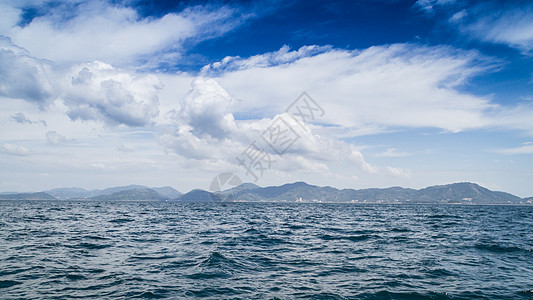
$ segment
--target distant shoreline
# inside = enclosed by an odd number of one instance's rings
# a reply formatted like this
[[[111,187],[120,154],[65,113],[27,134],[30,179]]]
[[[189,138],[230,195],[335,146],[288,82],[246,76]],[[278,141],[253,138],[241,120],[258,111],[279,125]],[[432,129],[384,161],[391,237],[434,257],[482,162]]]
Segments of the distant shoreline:
[[[369,202],[308,202],[286,201],[209,201],[211,202],[203,201],[192,201],[170,200],[159,200],[139,199],[117,200],[98,200],[87,198],[82,199],[0,199],[0,202],[32,201],[39,202],[91,202],[95,203],[118,202],[152,202],[193,203],[218,204],[232,204],[241,203],[250,204],[248,203],[257,204],[316,204],[323,205],[334,204],[365,205],[386,205],[403,206],[401,205],[410,206],[428,205],[451,206],[522,206],[526,207],[533,206],[533,204],[525,203],[520,203],[516,204],[510,203],[477,203],[473,204],[457,203],[391,203]]]
[[[421,189],[415,189],[399,187],[357,189],[338,189],[327,186],[323,187],[300,182],[296,182],[277,186],[261,187],[251,183],[245,183],[238,186],[226,186],[224,191],[208,191],[200,189],[194,189],[184,194],[170,187],[149,187],[138,185],[131,185],[90,191],[80,188],[60,188],[34,193],[0,193],[0,200],[12,200],[91,201],[167,201],[190,202],[220,202],[279,203],[340,203],[363,204],[388,204],[392,205],[411,204],[480,205],[513,205],[528,206],[533,204],[533,197],[523,198],[508,193],[490,190],[474,183],[464,182],[432,186]]]

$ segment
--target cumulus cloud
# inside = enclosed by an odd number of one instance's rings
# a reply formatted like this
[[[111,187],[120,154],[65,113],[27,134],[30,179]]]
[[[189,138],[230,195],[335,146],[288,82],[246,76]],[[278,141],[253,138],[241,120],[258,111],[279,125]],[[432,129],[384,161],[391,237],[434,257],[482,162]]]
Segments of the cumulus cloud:
[[[236,131],[236,124],[233,115],[228,111],[234,100],[214,79],[205,79],[200,77],[193,81],[191,91],[180,105],[177,117],[191,126],[198,137],[207,136],[218,139],[231,138],[231,134]]]
[[[0,146],[0,152],[4,153],[4,154],[20,156],[24,156],[29,154],[29,150],[26,148],[22,146],[14,144],[6,143],[5,143]]]
[[[179,108],[172,112],[174,125],[164,129],[159,139],[163,145],[179,154],[192,159],[214,159],[224,157],[228,157],[228,155],[235,154],[234,150],[241,144],[237,140],[239,136],[236,124],[233,115],[229,110],[234,100],[214,79],[206,79],[199,77],[192,82],[191,89],[187,96],[178,103]]]
[[[74,120],[102,120],[110,125],[123,124],[131,126],[140,126],[148,124],[158,115],[158,91],[163,87],[158,78],[152,75],[130,73],[114,68],[110,65],[100,62],[93,62],[75,66],[68,71],[60,81],[61,97],[68,108],[67,115]]]
[[[81,62],[99,60],[118,65],[138,60],[157,59],[152,57],[155,53],[159,56],[166,51],[181,53],[183,42],[188,41],[197,42],[221,35],[241,24],[250,15],[241,13],[236,9],[226,6],[192,6],[178,13],[169,13],[160,17],[142,17],[134,8],[105,1],[71,1],[47,6],[47,11],[34,18],[27,24],[18,24],[21,10],[13,9],[5,12],[6,18],[4,23],[12,22],[0,27],[4,31],[0,33],[11,37],[15,43],[29,50],[33,55],[59,62]]]
[[[42,120],[35,121],[31,120],[24,115],[26,114],[21,113],[17,113],[11,116],[11,118],[16,122],[22,124],[38,124],[43,126],[47,126],[47,125],[46,121]]]
[[[74,64],[69,67],[58,66],[52,62],[40,60],[30,55],[28,51],[15,45],[7,38],[0,37],[0,96],[21,99],[38,104],[42,109],[46,109],[47,105],[58,99],[67,107],[67,114],[73,120],[95,120],[102,121],[109,125],[124,124],[130,126],[142,126],[150,123],[159,114],[158,101],[158,91],[163,87],[158,78],[153,75],[118,69],[108,64],[96,61],[90,63]],[[19,122],[24,122],[25,116],[17,115],[13,118]]]
[[[363,156],[354,146],[341,141],[318,134],[313,131],[317,127],[310,124],[300,124],[287,113],[280,113],[270,118],[235,120],[231,108],[240,105],[216,80],[199,77],[193,82],[190,93],[180,103],[180,109],[174,112],[174,124],[166,127],[159,136],[159,141],[167,150],[189,159],[208,162],[218,166],[239,165],[238,157],[242,160],[248,154],[260,152],[265,158],[263,162],[274,170],[291,173],[331,173],[328,164],[341,161],[354,168],[350,171],[368,174],[386,174],[396,176],[402,172],[398,169],[375,166],[366,161]],[[283,119],[285,128],[280,130],[290,129],[293,133],[294,142],[281,151],[277,151],[273,141],[267,137],[263,136],[279,119]]]
[[[50,69],[49,63],[31,56],[28,51],[13,44],[9,38],[0,35],[0,96],[11,98],[16,98],[36,102],[42,105],[53,93],[53,88],[51,80],[49,77]]]

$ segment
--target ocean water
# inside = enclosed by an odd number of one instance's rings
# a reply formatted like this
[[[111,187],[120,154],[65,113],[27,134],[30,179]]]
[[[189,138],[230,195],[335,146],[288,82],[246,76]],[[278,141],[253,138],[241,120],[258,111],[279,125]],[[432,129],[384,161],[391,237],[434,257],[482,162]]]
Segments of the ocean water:
[[[314,299],[456,299],[486,298],[533,299],[533,207],[501,206],[385,205],[326,204],[134,202],[50,201],[2,201],[0,205],[0,299],[142,298],[275,299],[309,298]]]

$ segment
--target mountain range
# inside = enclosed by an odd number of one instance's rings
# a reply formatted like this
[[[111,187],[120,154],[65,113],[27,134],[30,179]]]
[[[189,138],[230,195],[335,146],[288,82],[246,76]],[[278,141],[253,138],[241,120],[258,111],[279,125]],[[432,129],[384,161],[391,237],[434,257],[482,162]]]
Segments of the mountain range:
[[[251,183],[247,183],[216,193],[196,189],[184,194],[170,187],[163,187],[151,188],[139,185],[130,185],[90,191],[80,188],[59,188],[36,193],[0,193],[0,200],[87,200],[102,201],[125,200],[150,200],[159,201],[166,200],[188,202],[327,202],[374,203],[405,204],[409,203],[420,204],[426,203],[449,204],[533,204],[533,197],[521,198],[505,192],[493,191],[473,183],[465,182],[433,186],[417,190],[408,188],[397,187],[360,189],[337,189],[329,186],[323,187],[308,184],[304,182],[297,182],[278,186],[261,187]]]
[[[100,190],[99,189],[91,190],[86,190],[82,188],[59,188],[48,190],[43,191],[43,192],[61,200],[65,199],[82,198],[94,198],[100,196],[109,196],[115,193],[131,190],[137,190],[150,189],[167,198],[168,199],[172,199],[177,198],[182,195],[182,193],[169,186],[163,187],[150,187],[139,185],[130,185],[124,186],[112,187]]]

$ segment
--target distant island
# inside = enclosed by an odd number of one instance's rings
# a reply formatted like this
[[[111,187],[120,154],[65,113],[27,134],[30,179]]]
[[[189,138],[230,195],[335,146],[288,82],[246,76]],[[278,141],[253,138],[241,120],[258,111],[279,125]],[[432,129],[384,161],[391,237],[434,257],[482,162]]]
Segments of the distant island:
[[[371,203],[394,204],[463,204],[480,205],[495,204],[518,205],[533,205],[533,197],[521,198],[505,192],[493,191],[473,183],[465,182],[432,186],[418,190],[400,187],[357,189],[337,189],[329,186],[323,187],[308,184],[304,182],[296,182],[279,186],[260,187],[254,184],[248,183],[217,193],[196,189],[184,194],[170,187],[160,187],[152,188],[140,185],[131,185],[90,191],[80,188],[60,188],[34,193],[0,193],[0,200],[77,200],[110,201],[146,200],[157,201],[206,202],[295,202],[328,203]]]

